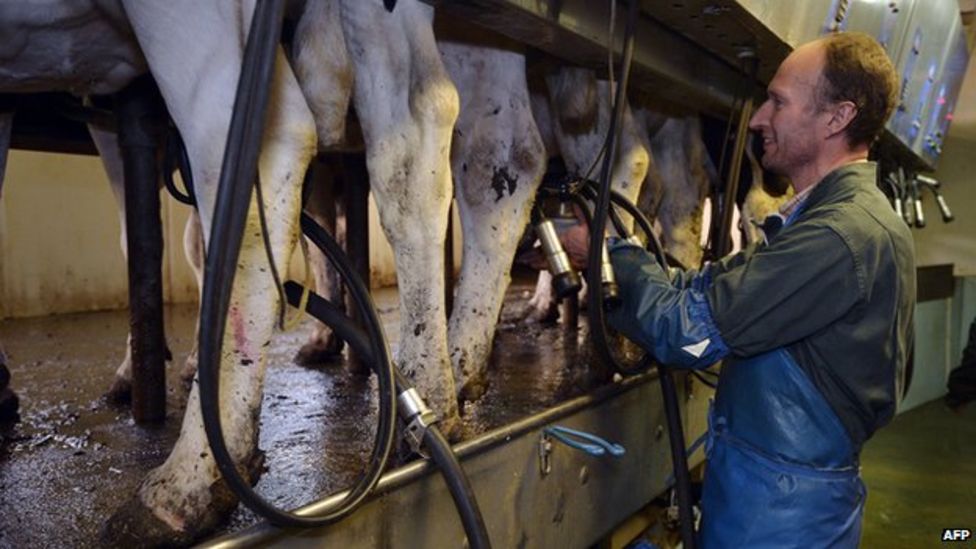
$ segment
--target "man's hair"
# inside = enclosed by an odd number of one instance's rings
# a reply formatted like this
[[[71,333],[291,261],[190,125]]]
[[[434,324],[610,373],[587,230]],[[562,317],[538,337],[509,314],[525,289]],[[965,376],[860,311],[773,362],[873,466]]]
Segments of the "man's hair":
[[[843,32],[827,35],[821,39],[825,47],[825,63],[817,91],[817,106],[821,110],[831,103],[850,101],[857,107],[857,113],[845,130],[848,143],[852,146],[872,144],[882,131],[897,102],[898,88],[898,77],[893,65],[882,46],[870,35],[858,32]]]

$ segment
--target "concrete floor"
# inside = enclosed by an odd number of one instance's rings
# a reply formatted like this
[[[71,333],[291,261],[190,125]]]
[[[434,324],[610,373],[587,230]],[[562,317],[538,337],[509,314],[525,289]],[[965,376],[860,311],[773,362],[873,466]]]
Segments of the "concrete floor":
[[[976,532],[976,404],[971,404],[959,413],[951,412],[939,399],[898,416],[868,442],[862,454],[862,475],[868,488],[868,493],[861,547],[916,548],[941,546],[941,536],[944,528],[968,528]],[[976,540],[965,543],[945,543],[946,546],[976,548]]]

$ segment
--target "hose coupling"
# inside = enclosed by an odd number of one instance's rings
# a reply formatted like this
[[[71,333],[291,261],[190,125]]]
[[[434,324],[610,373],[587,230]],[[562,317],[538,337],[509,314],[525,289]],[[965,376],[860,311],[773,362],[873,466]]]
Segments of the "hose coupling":
[[[397,397],[399,413],[406,423],[405,437],[412,451],[423,456],[428,457],[421,449],[426,431],[437,419],[436,414],[428,407],[414,387],[400,393]]]
[[[535,226],[537,236],[540,241],[548,263],[549,269],[553,276],[553,285],[557,295],[561,299],[577,293],[581,288],[581,279],[573,269],[570,260],[559,239],[553,221],[549,219],[541,219]]]
[[[605,238],[602,244],[601,258],[601,277],[604,305],[607,310],[615,309],[620,304],[619,289],[611,263],[606,241]]]

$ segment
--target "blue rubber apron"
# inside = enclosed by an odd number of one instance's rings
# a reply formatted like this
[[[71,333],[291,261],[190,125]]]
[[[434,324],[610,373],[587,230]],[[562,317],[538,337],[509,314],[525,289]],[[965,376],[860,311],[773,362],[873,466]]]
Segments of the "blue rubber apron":
[[[720,547],[785,548],[857,547],[866,492],[858,473],[857,457],[848,435],[836,415],[786,350],[780,349],[743,360],[729,361],[723,369],[710,418],[710,436],[702,502],[701,545],[707,549]]]

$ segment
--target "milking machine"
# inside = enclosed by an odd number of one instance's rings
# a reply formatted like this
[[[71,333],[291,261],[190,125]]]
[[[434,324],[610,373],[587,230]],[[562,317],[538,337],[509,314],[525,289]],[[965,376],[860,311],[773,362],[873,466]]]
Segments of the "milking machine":
[[[603,148],[599,183],[571,176],[542,187],[542,196],[557,196],[563,204],[570,202],[580,208],[588,223],[590,236],[586,276],[588,287],[588,309],[590,333],[600,360],[605,364],[610,364],[621,373],[629,375],[644,371],[655,364],[647,353],[634,364],[629,364],[613,351],[615,346],[606,324],[605,312],[619,305],[619,294],[608,252],[606,232],[608,218],[620,238],[635,239],[626,228],[616,207],[631,216],[646,236],[648,248],[667,273],[668,266],[665,256],[649,222],[633,204],[611,189],[612,166],[615,155],[634,47],[634,31],[638,15],[638,1],[629,0],[620,79],[617,86],[607,134]],[[683,545],[688,549],[696,546],[692,506],[691,485],[677,390],[671,370],[666,365],[656,364],[661,386],[668,429]],[[550,221],[545,219],[537,207],[533,215],[533,222],[556,281],[556,288],[562,298],[573,293],[579,288],[571,282],[575,276]]]
[[[204,289],[201,304],[198,378],[203,422],[214,459],[227,484],[242,502],[263,518],[280,527],[311,528],[332,523],[352,513],[376,485],[385,467],[393,447],[398,404],[413,448],[419,452],[423,447],[440,468],[457,507],[471,547],[482,548],[490,547],[487,531],[472,490],[454,454],[436,425],[436,418],[417,393],[394,368],[379,319],[373,306],[365,283],[356,276],[337,244],[309,218],[303,216],[301,225],[304,231],[328,256],[345,280],[366,328],[365,333],[334,306],[290,283],[286,290],[294,303],[307,303],[308,311],[327,324],[370,364],[377,376],[379,397],[379,423],[368,464],[353,488],[342,498],[311,516],[279,509],[258,495],[237,468],[224,440],[219,407],[219,367],[226,316],[252,190],[251,182],[257,180],[257,163],[277,45],[279,41],[284,7],[283,0],[258,0],[246,46],[222,167],[204,273]],[[260,181],[256,182],[258,204],[261,209]]]
[[[935,178],[909,170],[897,165],[891,166],[893,162],[889,160],[883,160],[879,162],[878,181],[879,186],[889,198],[896,213],[911,227],[924,228],[927,223],[922,202],[923,190],[927,190],[934,198],[942,220],[945,224],[954,221],[954,215],[941,191],[941,182]]]

